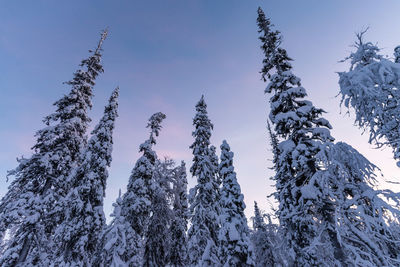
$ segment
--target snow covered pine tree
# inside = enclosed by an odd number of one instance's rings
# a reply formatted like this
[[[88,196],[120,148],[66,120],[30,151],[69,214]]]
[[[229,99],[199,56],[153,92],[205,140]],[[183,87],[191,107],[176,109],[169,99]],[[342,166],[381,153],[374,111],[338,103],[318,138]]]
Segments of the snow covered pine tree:
[[[282,248],[280,242],[279,234],[278,230],[279,228],[277,224],[273,224],[269,214],[268,215],[268,225],[264,221],[264,216],[258,207],[257,202],[254,202],[253,230],[251,235],[251,239],[253,244],[255,257],[256,266],[262,267],[267,266],[285,266],[282,255],[284,252]]]
[[[142,262],[140,250],[142,243],[141,237],[134,231],[129,223],[125,219],[121,212],[122,205],[121,190],[115,204],[113,202],[114,210],[110,217],[114,217],[114,218],[110,225],[104,230],[103,245],[96,267],[98,265],[102,267],[120,267],[135,266],[142,266]],[[127,258],[129,254],[130,258]]]
[[[219,176],[222,180],[221,197],[221,228],[219,232],[220,251],[219,255],[223,266],[227,267],[231,266],[236,267],[255,266],[254,258],[254,254],[246,218],[244,214],[245,205],[241,191],[240,186],[237,181],[233,165],[233,152],[231,152],[228,143],[224,140],[221,146],[221,161],[219,167]]]
[[[265,55],[263,62],[262,77],[266,82],[266,76],[270,81],[265,91],[267,93],[275,92],[270,101],[271,105],[270,120],[274,124],[276,134],[285,140],[278,144],[279,155],[275,164],[276,174],[275,178],[277,191],[275,195],[279,203],[278,215],[281,225],[285,230],[284,234],[289,248],[293,251],[291,256],[294,265],[305,266],[324,264],[317,255],[317,248],[313,248],[313,241],[318,237],[320,225],[317,221],[325,221],[321,213],[320,203],[331,205],[327,199],[319,199],[324,197],[322,190],[311,179],[319,167],[316,163],[315,155],[321,150],[322,143],[333,141],[328,129],[331,127],[328,121],[320,117],[324,110],[314,107],[310,101],[302,100],[306,95],[305,89],[300,86],[300,79],[292,74],[290,60],[285,50],[279,47],[281,40],[279,32],[270,30],[271,24],[262,11],[259,7],[257,21],[261,35],[262,49]],[[329,245],[337,251],[339,260],[342,256],[341,249],[336,239],[328,241]],[[306,196],[309,193],[315,195],[319,198]],[[276,73],[270,74],[274,68]],[[332,262],[334,258],[332,254]]]
[[[4,236],[5,231],[10,231],[10,237],[3,246],[0,258],[0,266],[14,266],[18,264],[22,266],[34,265],[47,266],[54,256],[52,236],[56,227],[64,218],[62,200],[67,194],[70,188],[68,177],[73,169],[80,165],[79,156],[87,142],[86,132],[90,119],[86,113],[91,106],[92,90],[96,78],[103,70],[101,63],[100,65],[102,44],[108,33],[104,31],[96,49],[90,57],[82,61],[80,70],[76,71],[72,80],[66,83],[72,87],[70,93],[53,104],[57,107],[55,112],[44,119],[46,127],[36,133],[37,141],[33,147],[34,153],[29,159],[23,158],[18,160],[19,164],[17,168],[9,172],[8,176],[15,176],[6,194],[0,202],[0,236]]]
[[[113,92],[105,109],[104,114],[99,123],[92,132],[92,136],[89,141],[86,149],[82,155],[81,164],[75,172],[72,172],[71,181],[71,190],[65,198],[65,219],[57,228],[55,234],[57,262],[60,266],[93,266],[92,261],[99,247],[101,239],[101,235],[105,226],[105,217],[103,209],[103,201],[108,173],[107,168],[110,167],[112,156],[112,136],[115,120],[117,116],[119,88],[116,88]]]
[[[155,186],[152,190],[151,216],[149,220],[147,234],[145,240],[144,248],[143,267],[149,267],[166,266],[168,262],[168,257],[171,239],[171,234],[169,228],[173,219],[173,212],[170,207],[172,203],[172,190],[171,186],[172,182],[175,162],[170,159],[166,158],[162,161],[160,160],[156,160],[155,168],[153,174]]]
[[[193,125],[196,127],[192,134],[195,139],[194,143],[189,147],[193,150],[193,164],[190,170],[193,176],[197,178],[197,185],[190,190],[189,198],[190,206],[190,219],[191,225],[188,231],[188,242],[189,266],[216,266],[221,265],[217,256],[217,251],[219,224],[219,209],[217,183],[215,169],[210,152],[210,139],[213,126],[207,115],[207,106],[203,95],[195,107],[197,112],[193,120]]]
[[[161,127],[161,123],[166,117],[163,113],[159,112],[151,115],[147,128],[150,128],[150,138],[140,145],[139,151],[144,153],[137,161],[130,177],[126,192],[123,197],[122,208],[122,214],[133,229],[141,239],[146,239],[151,212],[154,192],[152,191],[157,187],[153,177],[153,174],[157,157],[156,152],[152,150],[152,146],[157,143],[155,137],[158,137]],[[136,250],[131,251],[126,251],[126,260],[131,266],[135,266],[130,260],[135,257]],[[141,248],[141,255],[143,255],[143,248]],[[131,247],[130,243],[127,248]],[[131,240],[127,240],[128,244]],[[138,243],[135,239],[134,243]]]
[[[278,215],[285,239],[291,255],[289,265],[308,266],[320,265],[325,266],[379,266],[398,265],[398,244],[389,225],[399,222],[400,214],[398,209],[386,203],[380,196],[382,195],[399,205],[399,197],[388,190],[384,191],[375,190],[370,186],[374,181],[376,167],[349,145],[342,143],[334,144],[328,128],[332,128],[328,121],[320,117],[323,111],[314,107],[311,102],[303,99],[306,95],[305,89],[300,84],[300,79],[291,73],[290,59],[285,50],[279,47],[281,43],[281,37],[279,31],[272,31],[270,21],[266,19],[263,12],[259,7],[258,14],[258,25],[265,57],[263,61],[262,78],[271,80],[265,91],[274,94],[271,98],[271,109],[270,118],[275,127],[276,136],[279,140],[277,156],[274,156],[275,179],[277,191],[275,195],[279,203]]]
[[[350,60],[351,65],[349,72],[339,72],[339,77],[340,93],[343,97],[341,102],[347,108],[354,108],[356,117],[355,121],[362,129],[369,129],[370,134],[368,143],[375,144],[378,148],[387,145],[393,149],[394,155],[394,159],[398,161],[397,165],[400,167],[400,66],[399,62],[400,58],[400,47],[395,47],[395,62],[377,54],[380,50],[378,47],[370,42],[363,42],[363,36],[366,31],[357,34],[355,46],[357,50],[344,60]]]

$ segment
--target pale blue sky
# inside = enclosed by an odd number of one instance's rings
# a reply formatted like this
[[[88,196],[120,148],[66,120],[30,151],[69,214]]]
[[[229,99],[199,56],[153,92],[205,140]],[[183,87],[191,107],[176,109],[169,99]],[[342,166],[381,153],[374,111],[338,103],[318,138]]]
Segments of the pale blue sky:
[[[265,84],[260,81],[259,71],[261,66],[262,55],[257,37],[256,14],[257,7],[261,6],[284,36],[284,46],[294,61],[294,72],[301,78],[312,102],[328,112],[327,116],[334,128],[332,133],[336,140],[351,144],[382,169],[387,180],[400,180],[390,149],[374,150],[367,143],[367,135],[361,136],[362,131],[353,126],[352,119],[340,113],[336,72],[346,70],[349,64],[337,62],[348,55],[355,38],[354,33],[370,25],[367,38],[384,48],[383,53],[391,56],[393,48],[400,43],[399,1],[323,1],[317,0],[293,1],[245,1],[241,0],[175,1],[10,1],[0,0],[0,93],[0,177],[0,196],[5,193],[8,185],[5,181],[6,171],[16,167],[15,157],[30,154],[30,148],[34,143],[34,133],[43,126],[41,119],[54,110],[52,103],[70,90],[61,82],[69,80],[80,62],[96,44],[101,30],[108,26],[110,31],[109,37],[104,44],[103,62],[105,73],[100,75],[95,89],[94,108],[90,113],[95,124],[101,116],[106,100],[115,86],[120,85],[120,114],[115,129],[113,160],[106,194],[105,211],[108,216],[119,189],[125,190],[131,170],[138,157],[138,145],[147,138],[146,121],[152,113],[160,111],[168,114],[156,148],[160,156],[169,155],[178,161],[185,160],[189,169],[191,164],[192,122],[195,104],[203,93],[208,105],[209,116],[215,126],[212,141],[217,148],[225,138],[235,153],[234,164],[248,207],[247,214],[252,215],[252,201],[257,200],[263,209],[269,208],[266,196],[273,192],[272,182],[267,179],[274,174],[269,170],[271,155],[265,126],[269,109],[268,96],[263,94]],[[196,183],[189,174],[189,188]]]

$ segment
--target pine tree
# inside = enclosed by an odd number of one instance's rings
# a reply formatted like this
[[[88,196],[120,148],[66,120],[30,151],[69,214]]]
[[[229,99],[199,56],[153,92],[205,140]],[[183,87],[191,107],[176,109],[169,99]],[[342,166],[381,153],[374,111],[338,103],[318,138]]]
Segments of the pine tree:
[[[140,253],[140,249],[142,246],[141,241],[142,243],[141,237],[136,233],[125,219],[121,212],[122,206],[121,190],[119,196],[114,204],[113,202],[114,210],[110,217],[114,217],[114,218],[110,225],[104,230],[103,244],[100,255],[99,266],[112,267],[126,267],[130,264],[133,266],[142,266],[142,261]],[[128,258],[127,254],[135,256]]]
[[[255,266],[253,248],[250,240],[250,236],[246,218],[244,214],[245,205],[241,191],[240,186],[237,181],[233,165],[233,152],[230,151],[230,147],[226,141],[224,140],[221,146],[221,161],[219,167],[219,176],[222,179],[223,183],[221,191],[221,204],[222,208],[221,217],[221,228],[219,232],[220,250],[220,254],[221,260],[224,266]]]
[[[61,200],[69,191],[68,177],[72,170],[79,165],[79,156],[87,141],[86,132],[90,119],[86,113],[91,107],[92,90],[96,77],[104,70],[100,64],[102,45],[108,31],[104,31],[96,49],[90,57],[82,61],[81,65],[82,69],[75,72],[72,80],[66,83],[72,87],[70,92],[55,103],[56,111],[44,119],[46,127],[36,133],[37,142],[33,147],[34,153],[30,158],[22,158],[18,160],[19,165],[7,175],[15,177],[8,190],[0,203],[0,236],[11,229],[13,235],[4,247],[0,257],[0,265],[7,266],[18,264],[23,265],[47,265],[53,254],[51,237],[55,228],[63,219],[63,209]]]
[[[259,7],[257,20],[262,43],[261,47],[265,55],[263,67],[261,73],[264,80],[268,78],[270,82],[265,90],[266,93],[274,93],[270,100],[271,106],[270,119],[274,126],[276,135],[283,139],[279,144],[279,157],[275,165],[276,173],[275,178],[277,191],[275,195],[279,203],[278,216],[282,227],[285,231],[284,235],[288,242],[289,249],[293,252],[291,256],[294,265],[306,266],[324,264],[318,256],[321,247],[330,247],[336,254],[327,257],[333,262],[335,257],[342,261],[343,255],[341,247],[335,235],[330,236],[323,245],[322,240],[318,240],[318,246],[315,242],[321,231],[331,231],[325,224],[331,224],[330,213],[323,214],[323,210],[330,210],[333,204],[325,195],[322,188],[313,177],[320,168],[315,156],[323,149],[324,143],[333,141],[329,131],[331,127],[328,121],[321,117],[324,111],[313,106],[311,102],[304,99],[306,92],[300,83],[300,79],[291,72],[291,60],[288,56],[286,50],[279,47],[281,43],[280,32],[271,30],[270,20],[265,18],[263,11]]]
[[[122,208],[122,214],[135,232],[144,240],[146,237],[151,213],[154,190],[157,187],[153,177],[157,157],[156,152],[152,150],[152,146],[156,143],[155,137],[157,137],[161,129],[161,121],[167,117],[163,113],[159,112],[151,115],[147,128],[150,128],[150,138],[140,145],[139,151],[144,153],[137,161],[130,177],[126,192],[123,197]],[[127,250],[127,257],[128,261],[136,255]]]
[[[351,65],[349,72],[340,72],[339,77],[340,93],[342,97],[341,103],[349,110],[351,106],[355,111],[355,122],[360,127],[369,131],[369,143],[374,144],[378,147],[387,146],[393,148],[394,159],[398,161],[398,166],[400,166],[400,136],[399,132],[400,128],[400,107],[398,104],[400,100],[400,94],[398,89],[400,85],[399,47],[395,47],[395,62],[378,54],[380,50],[378,47],[370,42],[364,42],[363,37],[365,31],[358,34],[355,46],[357,50],[344,60],[350,60]]]
[[[400,245],[398,241],[398,233],[393,226],[400,225],[400,194],[396,194],[388,190],[376,190],[372,187],[376,182],[376,173],[377,167],[371,163],[347,143],[338,142],[334,146],[330,146],[322,155],[319,155],[321,162],[324,166],[330,166],[323,172],[319,173],[320,180],[336,181],[334,190],[331,190],[329,197],[337,203],[335,211],[337,220],[335,226],[334,231],[340,234],[341,242],[347,258],[347,265],[353,264],[356,266],[400,266],[400,260],[398,257],[400,250]],[[385,199],[395,204],[391,206]]]
[[[72,177],[71,185],[72,187],[71,191],[65,198],[66,218],[59,226],[56,231],[56,240],[59,245],[56,254],[61,265],[65,265],[90,266],[95,253],[100,243],[101,235],[105,225],[105,216],[103,210],[103,201],[108,173],[107,169],[111,163],[112,143],[112,134],[117,113],[119,88],[116,88],[110,97],[108,105],[105,108],[104,115],[98,124],[92,132],[92,136],[89,141],[86,149],[82,155],[82,162],[76,172]]]
[[[374,181],[376,167],[349,145],[340,142],[335,145],[327,127],[331,128],[329,122],[320,117],[323,111],[314,107],[311,102],[301,99],[306,96],[305,89],[300,86],[300,80],[292,74],[286,51],[279,47],[281,38],[278,32],[271,30],[269,22],[260,8],[258,20],[265,54],[264,65],[262,72],[263,78],[268,77],[270,81],[265,92],[275,93],[271,98],[271,109],[270,118],[275,127],[276,136],[279,140],[275,166],[275,176],[277,191],[275,195],[279,202],[278,216],[283,233],[283,237],[287,243],[292,264],[304,266],[322,265],[337,266],[388,266],[399,265],[398,252],[398,243],[395,239],[396,233],[390,229],[399,222],[399,209],[387,203],[384,199],[388,199],[398,206],[400,202],[399,194],[395,194],[387,190],[374,190],[371,185]],[[358,59],[359,64],[370,64],[371,53],[367,52]]]
[[[186,235],[188,224],[188,209],[187,186],[186,167],[184,162],[182,161],[180,166],[175,168],[173,184],[173,190],[174,198],[173,207],[174,217],[170,228],[171,238],[169,253],[169,265],[179,267],[187,266],[188,259],[187,244],[187,239]]]
[[[214,266],[220,264],[217,255],[217,247],[219,226],[218,221],[219,210],[218,206],[218,195],[216,191],[217,186],[216,182],[213,164],[210,155],[210,142],[211,132],[213,125],[209,119],[206,110],[207,106],[203,95],[195,107],[197,112],[194,118],[193,123],[195,129],[192,134],[195,139],[194,143],[189,147],[193,150],[193,164],[190,170],[193,176],[197,178],[197,185],[190,190],[190,194],[189,201],[190,201],[191,225],[188,232],[188,243],[189,265],[194,266]]]
[[[268,224],[266,224],[264,220],[264,216],[261,212],[258,207],[257,202],[254,202],[253,233],[252,231],[251,238],[254,249],[255,258],[256,266],[284,266],[286,265],[283,260],[282,254],[284,254],[282,247],[281,241],[279,237],[278,226],[275,224],[273,224],[269,214],[267,215],[268,219]]]
[[[166,266],[168,261],[168,257],[171,239],[171,233],[169,228],[173,219],[173,211],[170,209],[172,196],[171,184],[173,179],[174,166],[175,162],[170,159],[166,159],[163,161],[157,160],[153,176],[155,184],[155,188],[153,188],[152,204],[151,207],[152,215],[149,220],[147,234],[145,238],[144,256],[143,261],[143,266],[147,267]]]
[[[256,231],[265,229],[265,225],[263,216],[262,215],[260,210],[256,201],[254,201],[254,210],[253,225],[253,229]]]

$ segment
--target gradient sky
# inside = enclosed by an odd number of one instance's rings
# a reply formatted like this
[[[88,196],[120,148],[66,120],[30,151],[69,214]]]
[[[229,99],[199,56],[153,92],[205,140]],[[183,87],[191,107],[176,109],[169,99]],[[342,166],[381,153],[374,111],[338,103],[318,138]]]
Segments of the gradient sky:
[[[351,45],[355,39],[354,33],[370,26],[366,38],[383,48],[383,53],[392,56],[392,49],[400,43],[399,1],[323,1],[319,0],[291,1],[208,0],[204,1],[105,1],[0,1],[0,178],[0,196],[7,191],[6,171],[18,166],[14,158],[30,154],[35,132],[43,127],[42,118],[55,110],[52,104],[70,89],[61,82],[70,80],[81,59],[88,56],[87,50],[95,47],[102,29],[109,27],[109,36],[104,44],[103,63],[105,73],[100,75],[94,90],[93,108],[90,114],[95,125],[101,116],[108,97],[116,86],[120,86],[120,108],[114,136],[113,160],[106,191],[105,212],[108,217],[119,190],[125,191],[131,170],[138,157],[138,146],[148,137],[147,120],[154,112],[162,111],[167,115],[156,149],[160,157],[169,156],[178,161],[183,160],[191,167],[192,119],[195,113],[194,106],[203,93],[208,105],[209,116],[214,124],[212,143],[219,148],[223,138],[227,140],[235,154],[234,164],[247,206],[246,215],[251,216],[254,199],[265,210],[269,210],[270,202],[266,197],[273,192],[273,184],[268,178],[274,174],[270,169],[272,157],[266,130],[266,122],[269,111],[268,95],[264,95],[265,84],[260,80],[262,54],[259,45],[256,22],[256,7],[261,6],[284,36],[283,46],[294,60],[294,73],[300,77],[311,101],[328,112],[326,116],[333,126],[332,134],[337,140],[348,142],[383,170],[384,176],[380,181],[380,187],[389,187],[385,180],[400,181],[399,170],[396,166],[390,149],[378,150],[367,144],[367,134],[353,125],[353,121],[339,105],[337,71],[348,70],[348,63],[337,63],[352,51]],[[193,187],[195,179],[188,175],[189,187]],[[398,191],[400,187],[390,187]]]

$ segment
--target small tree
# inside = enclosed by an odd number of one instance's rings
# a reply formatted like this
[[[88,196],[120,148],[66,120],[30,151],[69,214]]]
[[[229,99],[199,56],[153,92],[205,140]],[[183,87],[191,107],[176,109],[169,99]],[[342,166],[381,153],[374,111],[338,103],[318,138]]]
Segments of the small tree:
[[[114,209],[113,213],[110,216],[114,218],[110,225],[105,229],[103,237],[103,245],[101,249],[99,264],[101,266],[119,267],[136,266],[142,266],[142,260],[140,252],[141,244],[142,241],[140,236],[136,233],[125,219],[121,211],[122,205],[121,190],[115,203],[113,203]],[[134,255],[133,258],[127,255]]]
[[[264,214],[262,214],[258,207],[257,202],[254,202],[253,230],[251,235],[251,239],[253,244],[255,257],[255,265],[260,267],[265,266],[283,266],[288,265],[283,263],[282,256],[280,256],[284,254],[284,249],[281,243],[281,239],[279,237],[279,226],[273,223],[269,214],[267,215],[268,223],[265,223],[264,218]]]
[[[188,224],[188,218],[189,214],[188,207],[187,186],[186,167],[184,162],[182,161],[180,166],[174,169],[173,192],[174,197],[173,208],[173,213],[174,215],[170,229],[171,239],[169,253],[169,265],[179,267],[187,266],[188,258],[187,238],[186,236]]]
[[[221,219],[221,228],[219,232],[220,248],[220,254],[221,260],[224,266],[255,266],[253,248],[250,240],[250,236],[246,218],[244,214],[245,206],[241,192],[240,186],[237,181],[233,165],[233,152],[231,152],[228,143],[224,140],[221,146],[221,162],[219,166],[219,177],[221,177],[223,183],[221,191],[221,204],[222,208]]]
[[[66,218],[58,227],[56,231],[56,239],[58,246],[57,250],[58,262],[67,265],[90,266],[95,253],[98,249],[100,243],[101,235],[105,225],[105,218],[103,210],[103,201],[108,173],[107,168],[110,167],[112,156],[111,157],[113,143],[112,136],[115,120],[118,115],[117,113],[119,88],[116,88],[110,97],[108,105],[105,108],[104,115],[93,131],[86,149],[82,155],[82,162],[78,169],[73,173],[71,182],[72,190],[65,198],[65,210]]]

